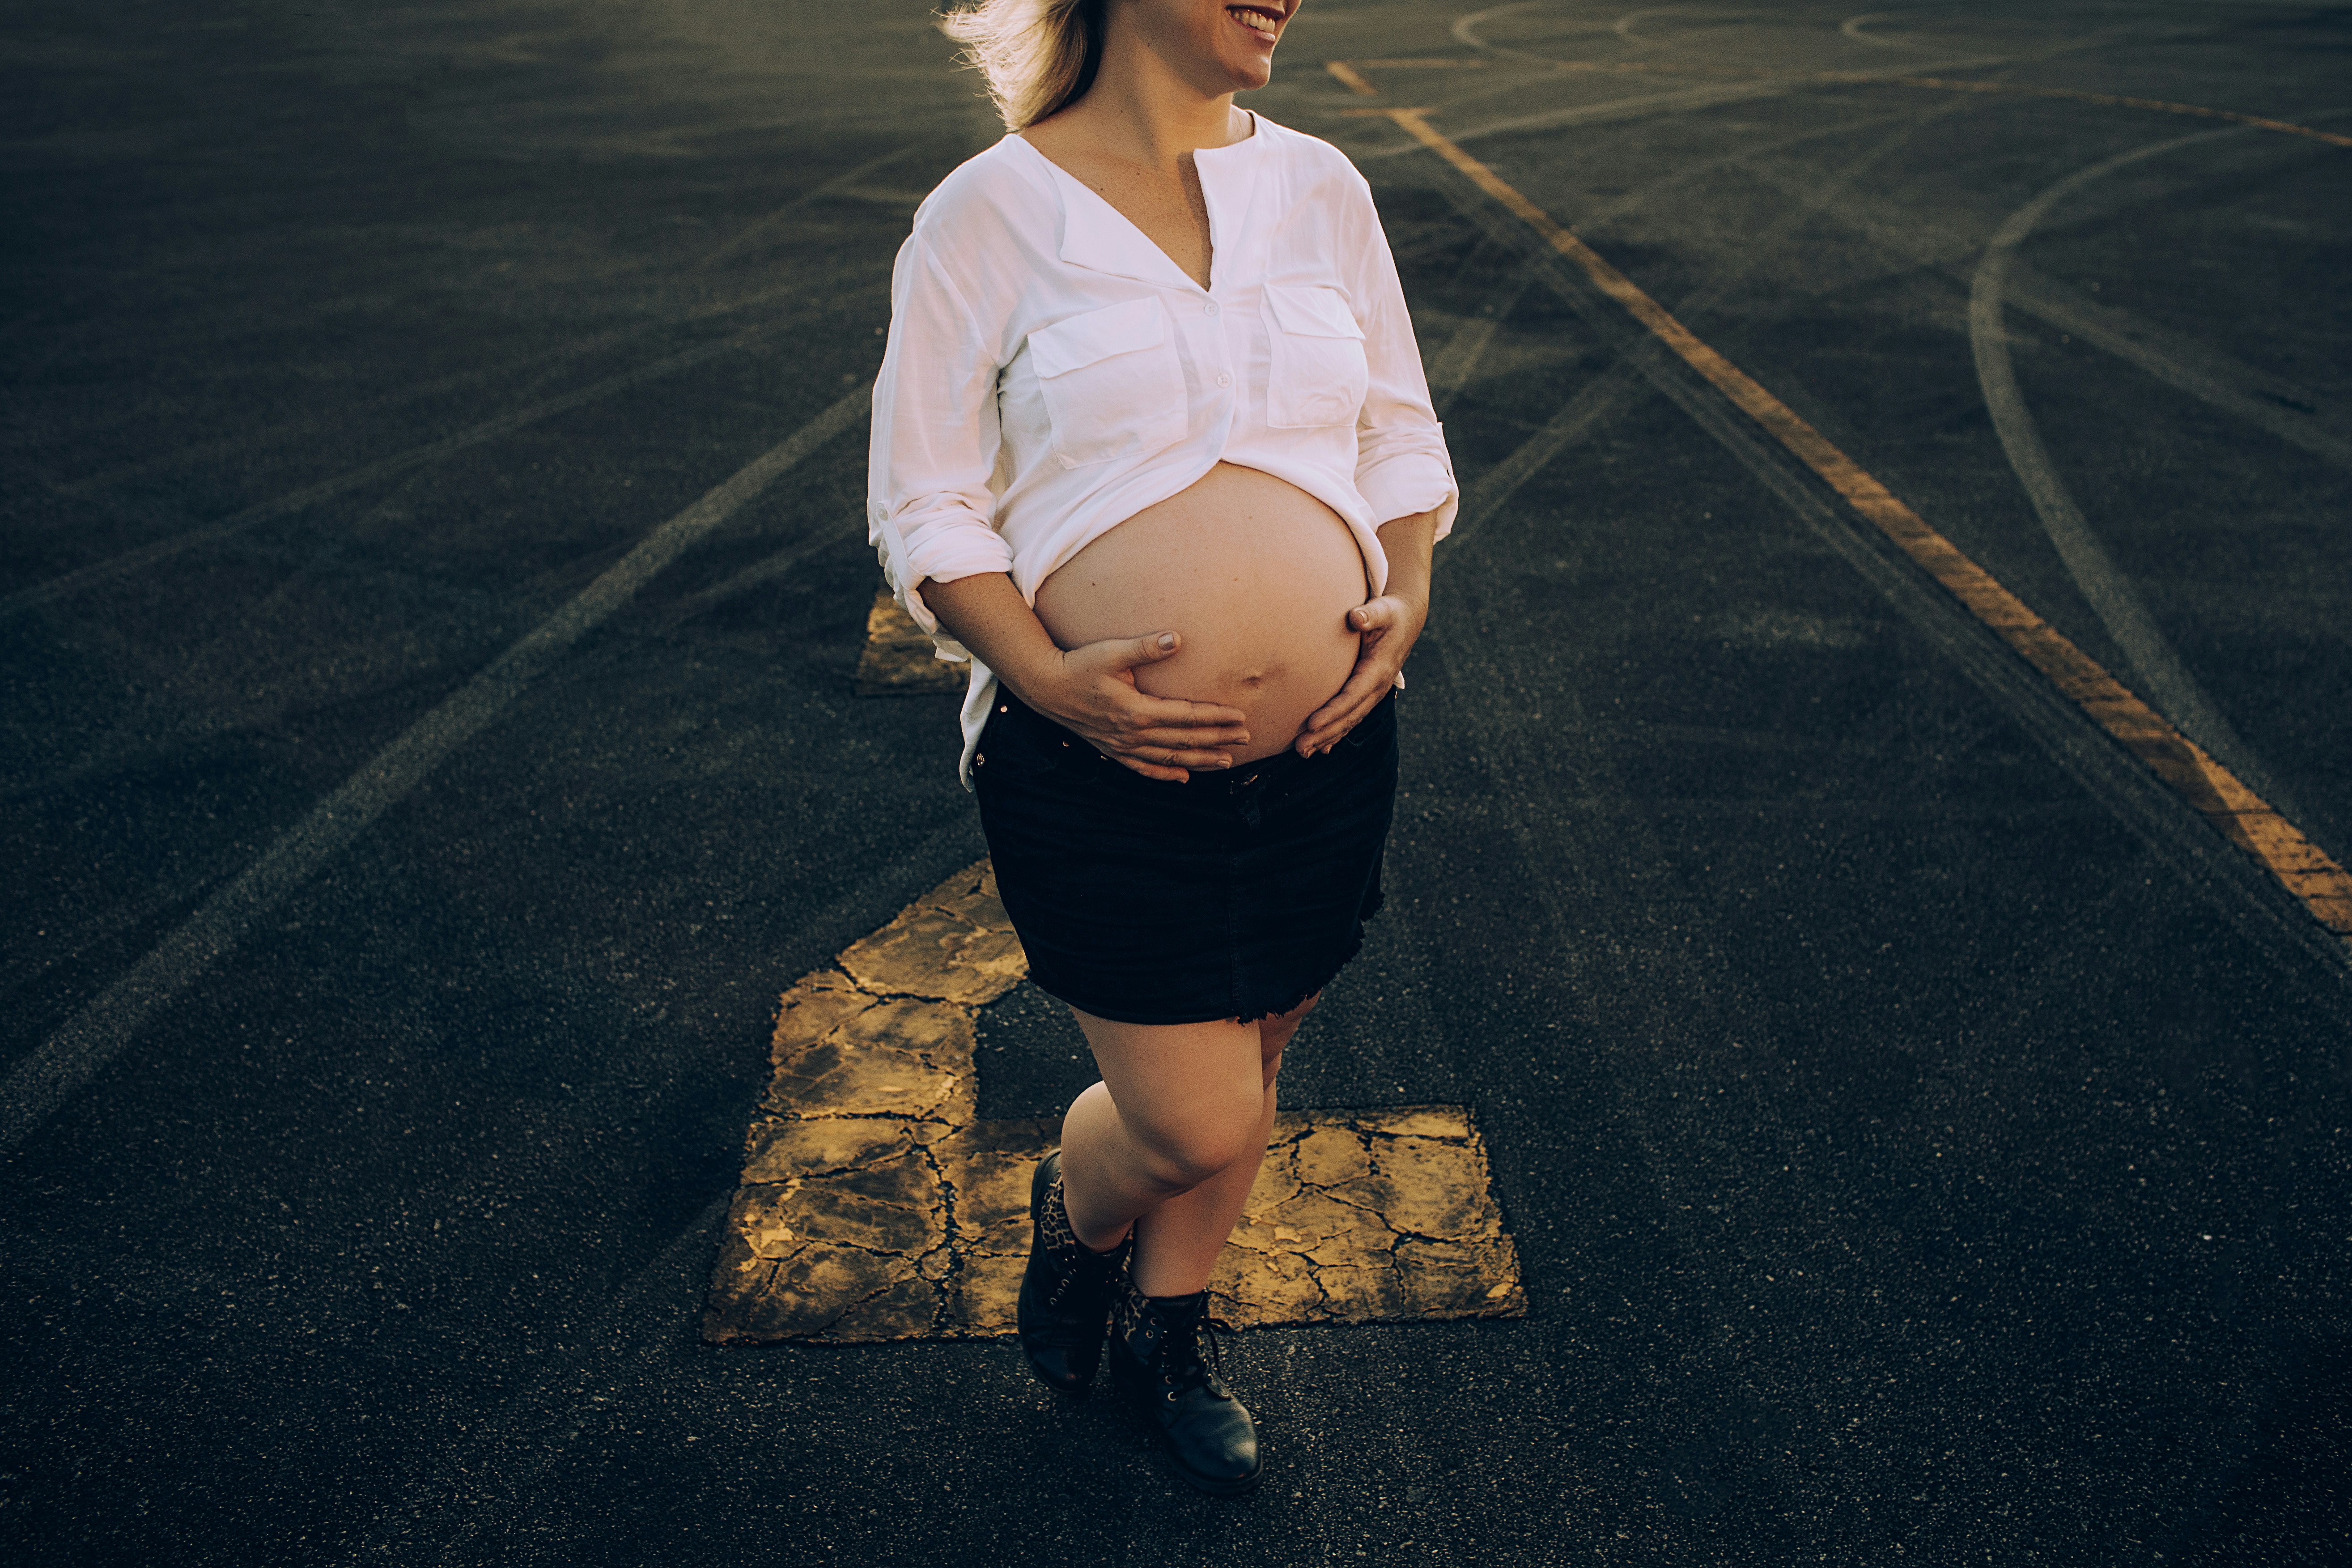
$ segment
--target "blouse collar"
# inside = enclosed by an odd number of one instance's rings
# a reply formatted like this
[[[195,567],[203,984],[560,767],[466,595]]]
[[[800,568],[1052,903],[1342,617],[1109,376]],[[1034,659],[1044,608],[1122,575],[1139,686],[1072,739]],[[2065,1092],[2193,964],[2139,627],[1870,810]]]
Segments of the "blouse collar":
[[[1121,213],[1017,133],[1008,133],[1046,173],[1061,195],[1062,223],[1057,253],[1066,264],[1164,287],[1178,287],[1200,291],[1200,286]],[[1199,149],[1194,154],[1211,218],[1213,252],[1223,249],[1226,237],[1220,213],[1238,215],[1246,209],[1248,192],[1244,182],[1251,180],[1262,147],[1270,142],[1265,121],[1252,110],[1252,135],[1223,147]],[[1218,280],[1213,258],[1212,282]]]

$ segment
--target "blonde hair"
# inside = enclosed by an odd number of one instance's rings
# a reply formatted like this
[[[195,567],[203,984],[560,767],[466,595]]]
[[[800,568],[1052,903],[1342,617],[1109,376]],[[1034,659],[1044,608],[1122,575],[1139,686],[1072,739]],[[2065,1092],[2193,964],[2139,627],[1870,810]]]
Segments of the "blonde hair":
[[[961,60],[982,72],[991,98],[1010,132],[1020,132],[1076,101],[1092,83],[1102,53],[1104,0],[976,0],[975,4],[940,16],[941,30],[967,47]]]

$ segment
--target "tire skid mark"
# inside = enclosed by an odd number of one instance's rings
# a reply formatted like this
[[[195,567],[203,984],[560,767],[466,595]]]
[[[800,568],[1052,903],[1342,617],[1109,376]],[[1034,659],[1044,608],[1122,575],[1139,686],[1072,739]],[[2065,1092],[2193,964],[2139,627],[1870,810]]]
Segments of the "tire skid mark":
[[[1500,62],[1576,75],[1698,77],[1756,84],[1761,89],[1796,90],[1808,86],[1895,86],[1939,92],[2039,99],[2217,121],[2352,149],[2352,136],[2265,116],[2171,100],[1984,79],[1908,74],[1881,69],[1792,72],[1685,63],[1558,60],[1513,53],[1494,58],[1407,58],[1326,62],[1326,71],[1360,96],[1380,96],[1380,90],[1364,73],[1375,69],[1486,68]],[[1465,132],[1462,139],[1572,123],[1582,119],[1602,118],[1620,105],[1598,104],[1509,121]],[[1628,103],[1622,108],[1702,106],[1698,94],[1675,94]],[[1971,66],[2008,62],[1989,58],[1952,63]]]
[[[1529,437],[1477,479],[1463,494],[1454,533],[1465,538],[1497,511],[1559,452],[1578,441],[1643,380],[1640,367],[1622,358],[1584,384]],[[1709,309],[1742,284],[1760,264],[1878,161],[1892,153],[1927,123],[1952,111],[1948,109],[1901,117],[1894,132],[1842,166],[1825,184],[1806,193],[1794,207],[1754,241],[1732,265],[1714,272],[1705,285],[1680,301],[1680,312],[1693,315]],[[1824,133],[1809,132],[1768,144],[1730,159],[1712,161],[1702,168],[1744,164],[1752,157]],[[1642,204],[1648,191],[1611,203],[1593,221],[1603,222]],[[1515,276],[1531,281],[1531,269],[1522,268]],[[1685,177],[1679,174],[1657,184],[1662,187]]]
[[[2343,416],[2326,395],[2292,383],[2104,302],[2041,272],[2020,258],[2011,262],[2004,304],[2131,364],[2155,379],[2338,468],[2352,469],[2352,438],[2341,434]],[[1949,228],[1928,238],[1886,224],[1850,199],[1833,198],[1821,203],[1819,211],[1910,268],[1932,269],[1967,289],[1980,242]],[[1817,191],[1761,165],[1758,176],[1801,200],[1816,201]]]
[[[1813,427],[1706,343],[1633,282],[1532,202],[1428,123],[1429,109],[1392,108],[1350,110],[1351,114],[1389,119],[1441,158],[1580,269],[1586,279],[1822,481],[1932,579],[2233,845],[2250,856],[2329,934],[2339,959],[2352,957],[2352,877],[2237,777],[2016,597]]]
[[[2235,132],[2227,129],[2197,132],[2104,159],[2057,182],[2007,218],[1988,245],[1970,281],[1969,341],[1983,397],[2004,452],[2071,578],[2163,712],[2230,765],[2231,769],[2274,795],[2277,792],[2236,729],[2179,657],[2129,578],[2108,553],[2058,472],[2017,382],[2003,320],[2007,273],[2017,248],[2054,205],[2102,177],[2143,161]]]
[[[2042,274],[2022,259],[2012,259],[2003,302],[2143,371],[2148,376],[2347,471],[2352,471],[2352,439],[2320,416],[2325,398],[2210,348],[2183,339]]]

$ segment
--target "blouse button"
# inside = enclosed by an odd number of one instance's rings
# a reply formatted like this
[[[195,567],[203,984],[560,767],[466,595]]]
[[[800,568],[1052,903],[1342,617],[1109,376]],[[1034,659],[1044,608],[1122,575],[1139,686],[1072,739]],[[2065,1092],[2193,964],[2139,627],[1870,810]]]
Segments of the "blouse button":
[[[1221,388],[1229,386],[1232,379],[1230,374],[1220,373],[1216,379],[1216,384]]]
[[[1213,300],[1206,304],[1206,314],[1213,318],[1218,316],[1220,312],[1220,306]]]

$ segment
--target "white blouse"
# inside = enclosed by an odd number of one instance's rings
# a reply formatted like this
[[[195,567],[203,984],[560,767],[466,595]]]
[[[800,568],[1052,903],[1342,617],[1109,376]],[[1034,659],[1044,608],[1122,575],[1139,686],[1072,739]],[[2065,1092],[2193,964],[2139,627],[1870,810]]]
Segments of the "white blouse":
[[[898,598],[949,659],[971,658],[938,625],[913,584],[1003,571],[1032,605],[1041,583],[1097,537],[1228,461],[1277,476],[1322,500],[1349,524],[1377,594],[1388,570],[1375,529],[1392,519],[1436,510],[1440,539],[1450,530],[1459,495],[1389,248],[1365,181],[1335,147],[1255,115],[1250,138],[1194,154],[1211,223],[1212,283],[1205,290],[1109,204],[1014,134],[953,171],[921,205],[894,268],[891,326],[874,395],[868,489],[869,535]],[[996,681],[976,658],[962,716],[964,783]]]

